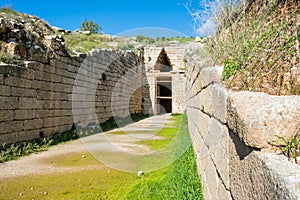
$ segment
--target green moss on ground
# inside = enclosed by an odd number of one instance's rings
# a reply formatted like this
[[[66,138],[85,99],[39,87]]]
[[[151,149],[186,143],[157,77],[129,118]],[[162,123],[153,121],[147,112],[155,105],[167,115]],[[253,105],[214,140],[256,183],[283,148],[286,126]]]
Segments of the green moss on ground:
[[[159,170],[145,173],[142,177],[138,177],[136,173],[127,173],[111,169],[101,164],[90,154],[84,153],[85,156],[81,153],[68,154],[54,157],[46,161],[52,163],[52,165],[62,167],[75,167],[74,170],[60,173],[12,178],[1,180],[0,185],[0,199],[71,199],[119,199],[183,199],[202,199],[201,184],[197,172],[195,158],[191,145],[178,159],[168,166]],[[176,126],[175,130],[180,128],[179,135],[181,140],[190,141],[187,126],[187,120],[185,114],[182,121],[180,116],[174,116],[176,122]],[[159,134],[165,138],[172,137],[172,133],[167,129],[163,129]],[[97,166],[97,168],[91,168],[91,166]]]
[[[181,115],[174,115],[170,121],[166,123],[164,128],[159,131],[156,135],[157,136],[158,136],[162,139],[147,140],[136,142],[138,144],[142,144],[148,146],[153,150],[160,150],[170,144],[170,142],[174,141],[175,138],[173,137],[179,137],[179,131],[181,123],[182,117]],[[169,127],[171,126],[172,128]]]

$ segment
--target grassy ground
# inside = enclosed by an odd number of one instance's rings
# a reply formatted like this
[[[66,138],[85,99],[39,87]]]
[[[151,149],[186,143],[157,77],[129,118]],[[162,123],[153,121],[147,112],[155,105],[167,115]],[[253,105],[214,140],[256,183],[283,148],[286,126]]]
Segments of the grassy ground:
[[[68,34],[64,35],[65,43],[66,48],[70,51],[69,52],[75,51],[80,52],[87,52],[93,49],[98,48],[106,48],[111,49],[112,47],[106,44],[106,43],[110,41],[111,40],[107,37],[101,34],[94,34],[88,35],[77,33],[79,34]]]
[[[87,153],[85,157],[77,153],[66,155],[56,156],[44,162],[51,162],[53,166],[68,167],[76,167],[81,169],[62,173],[44,175],[20,177],[3,180],[0,183],[0,199],[94,199],[194,199],[202,199],[201,188],[201,184],[197,173],[195,159],[191,145],[178,160],[166,167],[156,171],[146,173],[140,177],[133,173],[126,173],[111,169],[101,164],[91,155]],[[174,120],[173,126],[175,130],[180,128],[179,134],[181,139],[190,140],[187,127],[186,116],[173,116]],[[165,132],[161,131],[159,134],[165,138],[171,137],[175,134],[169,130]],[[154,141],[150,146],[157,146]],[[182,121],[181,126],[178,124]]]
[[[159,131],[156,135],[160,137],[161,137],[161,139],[151,140],[146,140],[138,142],[138,144],[141,144],[149,146],[150,148],[154,150],[158,150],[162,149],[168,145],[174,138],[174,137],[178,137],[178,135],[180,132],[178,134],[178,129],[179,129],[181,124],[180,124],[182,117],[179,115],[175,115],[177,116],[173,116],[173,121],[174,119],[175,123],[167,123],[164,128]]]
[[[65,41],[65,45],[71,55],[73,51],[80,52],[87,52],[93,49],[101,48],[114,49],[113,47],[108,44],[113,41],[117,44],[117,49],[122,50],[134,50],[137,42],[142,45],[149,45],[166,46],[171,45],[172,41],[176,41],[180,43],[187,43],[195,39],[192,37],[173,37],[167,38],[163,37],[159,38],[152,38],[141,36],[137,36],[136,39],[131,38],[121,38],[123,37],[113,39],[107,35],[101,34],[91,34],[89,35],[77,33],[78,34],[67,34],[63,35]],[[61,34],[57,32],[56,34]]]

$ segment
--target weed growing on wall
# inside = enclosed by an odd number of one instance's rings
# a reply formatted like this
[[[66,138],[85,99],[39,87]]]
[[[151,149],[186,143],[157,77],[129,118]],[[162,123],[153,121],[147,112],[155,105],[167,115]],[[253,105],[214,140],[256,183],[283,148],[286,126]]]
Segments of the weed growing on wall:
[[[0,63],[2,62],[6,64],[10,64],[23,67],[25,66],[24,60],[23,60],[20,58],[19,57],[10,55],[6,53],[0,52]]]
[[[19,143],[9,145],[4,143],[0,148],[0,163],[3,162],[16,159],[22,156],[25,156],[30,154],[33,153],[47,150],[49,147],[60,143],[76,139],[80,138],[79,137],[79,136],[76,131],[77,130],[70,130],[56,135],[51,138],[42,138],[31,141]]]
[[[275,146],[279,147],[282,153],[290,159],[295,159],[296,163],[297,161],[296,159],[299,155],[300,157],[300,138],[299,133],[300,135],[300,129],[298,129],[297,133],[291,137],[287,138],[284,137],[279,135],[275,135],[275,137],[278,139],[274,142],[274,146]]]
[[[300,84],[297,78],[300,75],[294,72],[297,71],[300,56],[299,45],[299,33],[298,29],[299,17],[299,6],[297,1],[280,1],[264,0],[252,1],[218,0],[216,1],[205,1],[212,12],[205,17],[213,20],[216,24],[216,33],[208,37],[206,48],[215,62],[216,63],[224,66],[223,80],[228,88],[240,90],[260,91],[278,95],[299,95],[300,88]],[[199,20],[196,16],[195,21]]]
[[[0,13],[1,12],[12,15],[17,15],[18,13],[16,11],[12,10],[11,6],[7,6],[3,7],[1,5],[0,9]]]

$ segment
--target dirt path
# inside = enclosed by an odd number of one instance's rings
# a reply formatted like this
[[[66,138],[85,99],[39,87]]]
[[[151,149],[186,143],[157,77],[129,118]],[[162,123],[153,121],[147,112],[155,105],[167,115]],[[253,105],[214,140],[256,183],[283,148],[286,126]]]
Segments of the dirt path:
[[[95,164],[87,166],[58,166],[53,164],[53,160],[57,158],[67,156],[71,154],[77,154],[84,158],[86,155],[91,153],[95,157],[101,162],[109,166],[107,162],[114,163],[127,156],[142,155],[148,154],[152,152],[149,147],[135,143],[139,141],[158,139],[160,138],[155,134],[171,119],[170,115],[161,115],[159,116],[154,116],[112,131],[98,134],[88,137],[58,145],[50,148],[46,151],[34,154],[12,161],[0,164],[0,180],[15,177],[22,176],[46,174],[56,173],[60,173],[68,171],[77,171],[85,169],[96,169],[106,167],[103,165]],[[105,155],[105,158],[100,157]]]

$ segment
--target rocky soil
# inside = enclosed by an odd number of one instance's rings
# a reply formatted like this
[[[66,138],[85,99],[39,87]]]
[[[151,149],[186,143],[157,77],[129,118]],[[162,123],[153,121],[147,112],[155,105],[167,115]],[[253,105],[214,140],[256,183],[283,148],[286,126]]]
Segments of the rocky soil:
[[[67,56],[67,52],[64,46],[64,41],[63,37],[55,34],[55,33],[49,25],[37,17],[25,14],[18,13],[11,10],[7,8],[3,9],[3,7],[0,11],[0,29],[1,51],[2,58],[12,56],[16,59],[37,61],[43,63],[49,63],[49,59],[53,57],[57,54],[61,56]],[[2,62],[5,59],[1,59]]]

